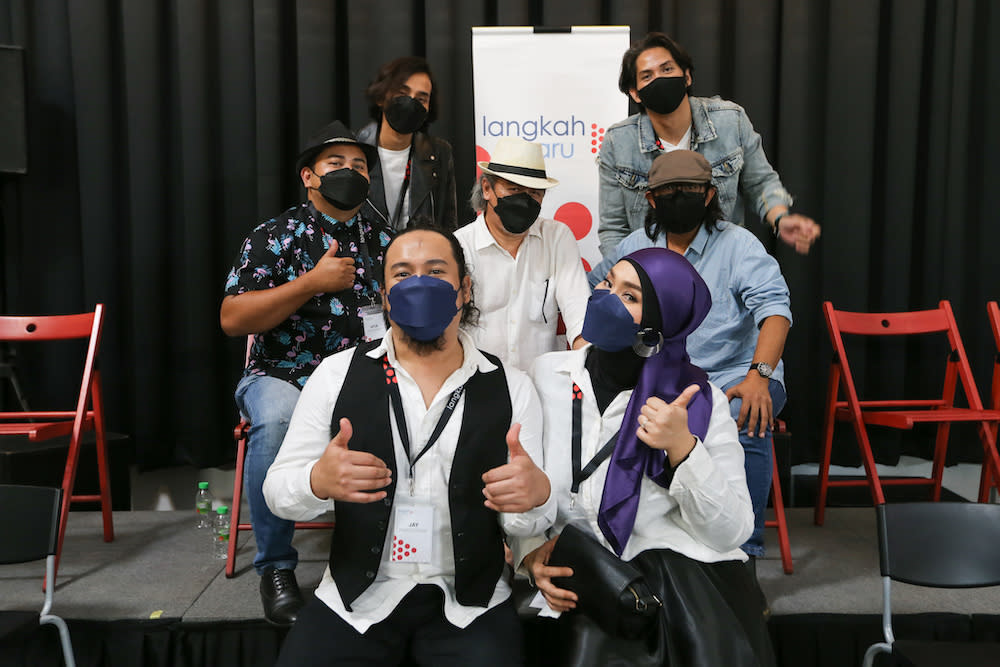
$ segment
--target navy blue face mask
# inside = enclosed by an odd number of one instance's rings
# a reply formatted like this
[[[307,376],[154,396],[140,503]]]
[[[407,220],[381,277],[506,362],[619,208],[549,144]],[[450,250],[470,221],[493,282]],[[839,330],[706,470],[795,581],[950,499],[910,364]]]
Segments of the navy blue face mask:
[[[595,289],[588,301],[582,333],[582,337],[601,350],[615,353],[632,345],[640,328],[619,297],[604,289]]]
[[[417,275],[405,279],[395,284],[388,293],[387,297],[390,308],[389,316],[393,323],[416,341],[424,342],[433,341],[442,335],[458,311],[456,303],[458,292],[451,284],[443,280],[429,276]]]

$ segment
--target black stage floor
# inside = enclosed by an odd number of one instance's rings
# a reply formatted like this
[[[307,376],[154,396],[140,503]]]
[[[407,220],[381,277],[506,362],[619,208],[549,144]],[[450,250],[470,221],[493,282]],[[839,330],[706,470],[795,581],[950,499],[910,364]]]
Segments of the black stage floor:
[[[115,514],[116,540],[103,543],[98,512],[72,512],[68,526],[53,612],[69,620],[82,665],[270,665],[284,633],[263,622],[258,592],[258,579],[251,565],[254,549],[252,533],[241,536],[236,576],[226,580],[223,560],[213,559],[209,536],[195,529],[193,512],[119,512]],[[825,527],[814,527],[810,507],[787,510],[795,573],[787,576],[782,572],[774,530],[768,530],[768,557],[758,561],[758,576],[772,608],[771,631],[783,666],[859,664],[865,646],[880,637],[881,592],[872,508],[830,508]],[[972,590],[930,590],[895,583],[893,591],[894,610],[901,615],[924,615],[903,620],[902,635],[912,626],[914,632],[990,638],[1000,633],[1000,588]],[[40,608],[43,563],[0,567],[0,611]],[[45,628],[29,637],[0,645],[0,665],[40,665],[58,654],[54,629]],[[316,587],[325,567],[329,542],[325,531],[298,531],[294,542],[300,553],[299,580],[304,590]]]

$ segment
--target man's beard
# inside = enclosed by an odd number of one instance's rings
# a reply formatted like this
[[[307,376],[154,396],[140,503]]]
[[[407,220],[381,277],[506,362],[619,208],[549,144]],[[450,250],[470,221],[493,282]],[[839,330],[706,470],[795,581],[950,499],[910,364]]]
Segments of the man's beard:
[[[400,327],[395,329],[399,335],[401,342],[418,356],[425,357],[443,350],[445,346],[445,336],[443,334],[434,339],[427,341],[420,341],[413,338]]]

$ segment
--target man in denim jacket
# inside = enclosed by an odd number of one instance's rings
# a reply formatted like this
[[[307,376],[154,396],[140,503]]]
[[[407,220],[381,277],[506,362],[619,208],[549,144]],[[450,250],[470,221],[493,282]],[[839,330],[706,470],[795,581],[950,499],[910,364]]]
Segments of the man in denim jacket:
[[[741,195],[752,203],[757,213],[784,242],[805,254],[820,234],[820,226],[810,218],[790,211],[792,199],[764,154],[760,138],[742,107],[719,97],[705,98],[690,96],[693,66],[690,54],[664,33],[652,32],[624,53],[618,87],[642,107],[641,112],[611,126],[605,134],[599,157],[600,187],[599,206],[600,214],[599,237],[601,254],[606,257],[632,231],[642,228],[648,207],[646,199],[647,174],[655,158],[662,153],[678,149],[689,149],[705,156],[712,168],[712,183],[717,189],[723,219],[742,224],[743,208],[738,203]]]

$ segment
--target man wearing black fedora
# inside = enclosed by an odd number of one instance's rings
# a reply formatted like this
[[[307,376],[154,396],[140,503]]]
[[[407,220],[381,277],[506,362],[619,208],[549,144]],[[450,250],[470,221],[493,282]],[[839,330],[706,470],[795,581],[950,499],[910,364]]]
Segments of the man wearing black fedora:
[[[267,506],[261,491],[265,476],[279,449],[302,387],[323,358],[364,341],[382,338],[385,329],[377,276],[381,276],[384,251],[393,233],[384,224],[359,213],[369,191],[369,168],[377,159],[374,147],[359,142],[344,124],[335,120],[307,141],[295,165],[308,199],[256,227],[243,242],[227,279],[219,316],[222,329],[230,336],[254,336],[248,362],[235,393],[236,405],[251,424],[245,466],[245,484],[257,549],[254,565],[261,578],[260,588],[265,616],[272,624],[291,625],[304,602],[294,574],[298,554],[291,544],[295,523],[277,518]]]

